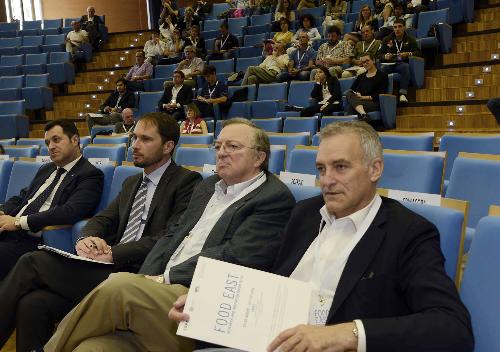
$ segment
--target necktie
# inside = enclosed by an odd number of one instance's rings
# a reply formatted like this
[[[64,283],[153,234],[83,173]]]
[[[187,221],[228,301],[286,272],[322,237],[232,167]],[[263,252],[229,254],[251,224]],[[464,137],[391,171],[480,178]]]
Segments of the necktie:
[[[66,170],[63,168],[58,168],[56,175],[52,183],[27,206],[22,215],[27,216],[37,213],[48,198],[58,183],[61,177]]]
[[[120,243],[125,243],[130,242],[136,239],[137,233],[140,227],[141,223],[142,216],[144,211],[147,193],[147,186],[150,181],[147,177],[144,177],[142,182],[137,192],[129,215],[128,222]]]

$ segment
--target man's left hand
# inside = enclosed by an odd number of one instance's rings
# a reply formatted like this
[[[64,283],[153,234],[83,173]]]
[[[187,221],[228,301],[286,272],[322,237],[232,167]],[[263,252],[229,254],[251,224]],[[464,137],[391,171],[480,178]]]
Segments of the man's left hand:
[[[19,229],[15,226],[15,217],[14,217],[7,215],[1,215],[0,218],[0,232],[9,231],[15,231]]]
[[[304,351],[313,352],[352,352],[357,350],[357,337],[352,333],[356,323],[353,322],[327,326],[300,325],[282,332],[272,341],[267,350],[269,352],[275,351],[279,348],[280,352],[300,352]]]

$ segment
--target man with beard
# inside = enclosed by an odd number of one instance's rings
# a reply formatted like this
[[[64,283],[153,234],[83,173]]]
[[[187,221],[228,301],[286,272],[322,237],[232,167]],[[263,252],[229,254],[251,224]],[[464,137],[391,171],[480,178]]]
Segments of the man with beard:
[[[175,120],[162,113],[151,113],[142,116],[133,133],[133,156],[135,165],[144,169],[142,173],[127,178],[124,182],[121,191],[108,207],[89,220],[76,244],[76,253],[80,256],[113,264],[107,265],[75,260],[43,251],[32,252],[22,257],[11,272],[0,286],[0,317],[0,347],[6,342],[15,327],[16,329],[17,351],[29,351],[42,347],[52,334],[56,323],[81,300],[84,296],[108,277],[110,273],[120,271],[137,272],[142,263],[164,230],[177,221],[186,209],[194,187],[201,179],[200,175],[176,165],[171,158],[175,147],[179,139],[179,129]]]

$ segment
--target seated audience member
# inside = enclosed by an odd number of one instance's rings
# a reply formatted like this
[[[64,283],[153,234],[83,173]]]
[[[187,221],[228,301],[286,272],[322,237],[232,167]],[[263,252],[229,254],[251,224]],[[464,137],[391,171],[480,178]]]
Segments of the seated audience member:
[[[404,14],[403,4],[397,3],[394,7],[394,11],[392,16],[388,17],[387,21],[385,21],[383,25],[379,30],[376,36],[377,39],[382,40],[388,35],[393,34],[393,28],[394,22],[398,19],[403,20],[406,28],[412,28],[414,15]]]
[[[101,106],[99,112],[96,114],[86,114],[87,123],[89,131],[89,133],[94,125],[107,125],[114,124],[121,121],[121,112],[126,108],[135,108],[135,98],[133,93],[128,90],[127,81],[123,78],[119,78],[116,82],[116,90],[108,96],[108,97]]]
[[[309,37],[311,45],[316,41],[321,40],[321,36],[319,32],[315,27],[314,21],[314,17],[309,14],[303,14],[300,19],[300,28],[296,31],[294,36],[292,39],[292,43],[294,46],[298,46],[299,38],[300,33],[306,33]]]
[[[273,47],[273,54],[266,57],[263,62],[256,66],[252,66],[248,67],[242,81],[242,85],[265,83],[270,83],[277,82],[277,75],[288,67],[289,58],[285,51],[283,44],[279,43],[275,43]]]
[[[194,0],[192,8],[193,8],[194,14],[196,16],[202,20],[204,20],[209,13],[211,12],[212,8],[212,3],[202,0]]]
[[[45,251],[32,252],[22,257],[12,272],[0,286],[0,297],[4,303],[0,308],[0,347],[6,342],[12,330],[16,327],[17,351],[39,350],[48,340],[54,331],[54,326],[88,293],[108,277],[111,273],[120,271],[137,272],[149,252],[166,229],[177,222],[185,211],[195,186],[201,179],[200,175],[175,164],[171,157],[179,138],[179,131],[176,121],[162,113],[150,113],[142,116],[134,132],[133,155],[134,165],[143,168],[143,172],[125,179],[120,192],[108,207],[90,219],[83,228],[75,247],[78,256],[110,263],[113,265],[103,265],[70,259]]]
[[[372,11],[369,5],[363,5],[361,8],[358,18],[355,23],[354,27],[354,31],[361,32],[362,28],[367,24],[370,24],[375,32],[378,31],[378,20],[372,15]]]
[[[237,118],[226,121],[215,143],[217,174],[204,180],[196,187],[186,212],[186,216],[157,243],[144,262],[139,275],[126,273],[113,274],[95,289],[59,324],[56,333],[45,346],[44,351],[72,351],[77,347],[85,352],[91,345],[100,350],[111,351],[137,350],[142,351],[192,351],[193,343],[187,339],[164,340],[166,332],[177,328],[177,324],[166,317],[176,297],[188,291],[199,255],[262,270],[270,270],[281,242],[280,234],[289,216],[295,201],[287,187],[267,170],[270,148],[269,140],[266,133],[247,119]],[[125,333],[113,342],[102,336],[118,331]],[[149,309],[142,308],[147,300]]]
[[[79,54],[82,50],[82,43],[88,43],[89,41],[88,33],[85,30],[81,29],[81,24],[77,21],[72,21],[71,24],[73,30],[66,34],[66,52],[70,53],[73,60],[75,60]]]
[[[170,14],[163,19],[161,17],[159,21],[159,26],[160,38],[161,40],[166,42],[167,43],[171,41],[172,39],[174,29],[178,28],[176,15]]]
[[[171,39],[167,41],[165,55],[161,59],[159,63],[163,65],[175,64],[179,63],[182,59],[182,55],[184,48],[186,44],[184,39],[182,38],[180,29],[176,27],[173,31]]]
[[[160,40],[160,33],[156,31],[151,33],[151,37],[144,45],[144,50],[147,61],[155,66],[159,62],[164,55],[168,54],[168,48],[166,42]]]
[[[344,19],[346,15],[347,11],[347,1],[343,0],[325,0],[326,5],[325,18],[322,24],[323,29],[323,33],[326,33],[328,27],[333,26],[337,27],[342,33],[344,26]]]
[[[134,112],[131,108],[126,108],[121,112],[122,121],[115,124],[114,130],[114,134],[127,134],[132,137],[136,123],[134,117]]]
[[[367,124],[355,121],[330,124],[321,130],[321,139],[316,160],[323,195],[300,201],[294,209],[283,234],[283,241],[272,272],[279,275],[310,283],[313,288],[308,325],[296,326],[279,333],[269,346],[267,351],[353,351],[416,352],[427,351],[472,352],[474,341],[469,312],[461,301],[454,283],[445,272],[438,231],[434,225],[397,201],[376,195],[376,187],[384,168],[382,148],[378,134]],[[176,321],[189,320],[189,312],[182,312],[186,299],[185,294],[175,302],[168,316]],[[171,324],[169,333],[164,333],[163,339],[171,346],[181,339],[176,336],[177,324]],[[169,306],[156,306],[161,312],[151,309],[151,315],[164,315]],[[229,351],[220,348],[210,350],[216,352]]]
[[[396,0],[375,0],[375,14],[377,15],[373,16],[377,19],[382,19],[384,23],[385,22],[393,15],[395,3],[396,3]]]
[[[208,132],[206,123],[203,119],[198,108],[195,103],[191,103],[186,106],[186,119],[181,123],[180,128],[180,134],[207,134]]]
[[[309,38],[306,33],[302,33],[299,37],[299,46],[290,52],[287,71],[280,73],[277,78],[277,82],[284,82],[290,80],[295,80],[308,81],[310,77],[310,73],[314,65],[316,53],[309,43]]]
[[[383,40],[380,55],[382,63],[381,66],[381,70],[386,73],[397,73],[400,75],[399,86],[399,103],[408,103],[406,95],[410,80],[410,71],[409,58],[412,56],[420,56],[420,51],[417,42],[415,38],[406,34],[404,21],[399,19],[394,22],[394,32]]]
[[[129,71],[125,77],[127,83],[127,87],[131,92],[138,91],[144,91],[144,80],[150,79],[153,75],[153,65],[145,60],[145,55],[144,51],[140,50],[135,53],[136,62]]]
[[[348,105],[345,110],[350,114],[358,114],[360,120],[369,121],[368,112],[376,111],[380,110],[379,99],[379,94],[385,94],[387,91],[389,82],[387,74],[377,69],[374,57],[369,52],[366,55],[361,57],[360,61],[366,71],[365,73],[359,75],[353,83],[352,87],[346,94],[347,101]]]
[[[184,84],[185,74],[181,71],[174,71],[173,76],[173,84],[166,87],[162,96],[158,103],[159,110],[167,113],[173,117],[177,121],[181,121],[185,119],[184,106],[190,103],[193,99],[192,88]]]
[[[223,22],[220,26],[220,34],[214,42],[213,52],[207,56],[207,61],[214,60],[230,59],[235,57],[235,52],[239,46],[239,41],[234,35],[229,32],[227,23]]]
[[[45,140],[50,156],[51,162],[40,167],[29,186],[22,189],[19,194],[11,197],[0,208],[0,283],[23,254],[36,250],[38,245],[42,244],[41,230],[47,226],[58,225],[71,225],[92,215],[101,198],[103,183],[103,173],[83,158],[80,149],[80,141],[78,131],[74,123],[68,120],[53,120],[45,126]]]
[[[361,63],[360,58],[365,55],[369,53],[378,60],[379,52],[382,44],[381,41],[374,38],[374,32],[371,25],[365,25],[362,30],[363,40],[357,43],[354,49],[354,55],[351,61],[352,66],[348,68],[343,70],[342,75],[343,78],[346,78],[358,75],[367,72]]]
[[[303,8],[313,8],[318,6],[316,5],[318,5],[316,0],[300,0],[298,1],[297,10],[305,9]]]
[[[186,45],[190,45],[194,47],[196,50],[196,56],[203,59],[206,57],[206,48],[205,41],[200,35],[200,27],[197,25],[193,25],[190,30],[190,34],[185,40]]]
[[[341,111],[342,105],[342,94],[339,81],[336,76],[332,76],[327,68],[321,65],[316,71],[315,84],[310,97],[316,101],[309,106],[301,110],[300,116],[313,116],[318,113],[320,113],[325,116],[331,115],[335,112]]]
[[[196,76],[201,75],[203,71],[204,64],[202,59],[196,56],[195,50],[194,46],[189,45],[184,48],[185,59],[180,62],[176,68],[177,71],[181,71],[184,73],[186,81],[184,83],[188,86],[193,88],[197,85],[195,81]]]
[[[160,14],[160,18],[159,21],[166,18],[171,15],[176,17],[176,19],[179,14],[178,10],[175,10],[175,5],[173,5],[171,0],[162,0],[162,10]]]
[[[255,0],[253,1],[254,3],[252,7],[251,8],[252,12],[251,10],[252,15],[259,15],[269,13],[273,12],[272,11],[276,6],[276,0]]]
[[[99,16],[95,15],[95,11],[94,7],[90,6],[86,10],[87,14],[82,16],[80,20],[81,25],[82,29],[88,33],[89,41],[92,45],[94,49],[98,49],[101,42],[101,35],[99,31],[99,26],[104,24]]]
[[[193,10],[190,6],[185,8],[184,16],[183,16],[179,19],[177,23],[180,30],[183,35],[183,36],[187,36],[190,32],[191,29],[193,25],[195,25],[199,26],[199,23],[200,19],[195,16]]]
[[[275,13],[274,14],[274,21],[272,24],[272,31],[276,32],[280,30],[281,22],[279,21],[283,18],[289,21],[287,23],[291,23],[296,20],[295,19],[295,10],[294,12],[292,8],[291,1],[289,0],[278,0],[278,2]]]
[[[216,68],[212,65],[205,65],[203,72],[203,75],[205,79],[200,94],[196,97],[195,103],[200,111],[203,118],[210,117],[215,117],[215,113],[213,107],[214,104],[218,104],[222,109],[226,109],[229,103],[228,98],[228,89],[226,83],[218,80],[216,74]]]
[[[291,43],[292,38],[294,34],[289,30],[290,23],[286,18],[282,18],[279,20],[280,30],[281,31],[276,32],[274,36],[273,35],[273,40],[276,44],[276,42],[280,42],[285,46]]]
[[[336,26],[332,26],[327,29],[327,42],[322,44],[319,48],[316,58],[316,64],[328,67],[332,76],[340,77],[342,71],[342,65],[350,62],[353,55],[353,47],[351,42],[341,40],[340,30]],[[314,80],[315,74],[315,70],[312,70],[311,76],[311,80]]]
[[[407,2],[407,11],[408,13],[417,14],[423,11],[427,11],[430,0],[410,0],[408,1]]]

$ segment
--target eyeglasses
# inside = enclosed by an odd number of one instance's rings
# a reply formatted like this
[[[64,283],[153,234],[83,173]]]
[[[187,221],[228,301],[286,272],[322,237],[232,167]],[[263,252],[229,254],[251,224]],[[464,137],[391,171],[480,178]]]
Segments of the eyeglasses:
[[[240,143],[230,141],[225,143],[219,142],[215,142],[212,146],[213,149],[217,152],[221,151],[223,147],[225,151],[230,154],[236,152],[245,148],[252,149],[256,148],[254,147],[256,146],[251,146],[251,147],[240,144]]]
[[[366,64],[367,64],[371,61],[368,60],[363,60],[359,62],[363,65]]]

